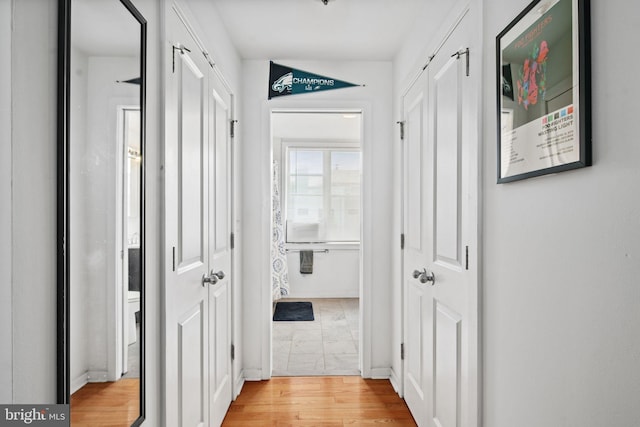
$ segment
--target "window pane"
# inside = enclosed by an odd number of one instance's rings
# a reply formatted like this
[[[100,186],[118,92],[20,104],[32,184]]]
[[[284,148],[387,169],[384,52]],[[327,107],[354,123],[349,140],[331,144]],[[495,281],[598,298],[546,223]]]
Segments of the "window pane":
[[[327,148],[301,149],[291,148],[289,152],[289,173],[286,199],[287,203],[287,242],[358,242],[360,237],[361,152]],[[325,158],[328,164],[324,163]]]
[[[360,187],[361,183],[360,152],[352,151],[332,151],[331,156],[331,170],[330,207],[327,222],[326,233],[328,240],[343,241],[359,241],[360,237]]]
[[[292,149],[289,156],[290,164],[290,175],[323,175],[323,152],[318,150],[304,150]]]
[[[360,152],[340,151],[335,151],[331,153],[331,170],[346,170],[359,171],[361,167],[360,164]]]
[[[328,240],[339,241],[360,241],[360,196],[331,196],[331,208],[327,220],[327,225],[326,234]]]
[[[359,196],[360,192],[360,152],[335,151],[331,153],[331,195],[346,195]]]
[[[290,176],[289,189],[289,196],[298,195],[323,195],[323,176]]]
[[[317,223],[321,221],[323,213],[323,196],[315,196],[291,195],[289,199],[288,208],[288,215],[287,220],[297,222],[307,222],[305,223],[313,222]]]

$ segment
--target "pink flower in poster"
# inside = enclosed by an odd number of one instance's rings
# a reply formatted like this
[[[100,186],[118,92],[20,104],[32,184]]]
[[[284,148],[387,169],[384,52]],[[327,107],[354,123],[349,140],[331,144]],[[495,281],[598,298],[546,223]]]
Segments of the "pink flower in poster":
[[[546,72],[547,56],[549,52],[548,42],[543,41],[538,45],[534,45],[529,57],[525,59],[521,70],[519,73],[519,78],[516,83],[518,91],[518,103],[522,105],[527,111],[529,106],[537,104],[539,94],[543,97],[546,90]]]

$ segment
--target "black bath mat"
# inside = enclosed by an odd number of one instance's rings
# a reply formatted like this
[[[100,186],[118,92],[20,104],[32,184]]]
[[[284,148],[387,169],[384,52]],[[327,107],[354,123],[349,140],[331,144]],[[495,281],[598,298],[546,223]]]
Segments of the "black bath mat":
[[[312,303],[310,302],[278,302],[277,301],[273,318],[274,321],[313,321],[314,317]]]

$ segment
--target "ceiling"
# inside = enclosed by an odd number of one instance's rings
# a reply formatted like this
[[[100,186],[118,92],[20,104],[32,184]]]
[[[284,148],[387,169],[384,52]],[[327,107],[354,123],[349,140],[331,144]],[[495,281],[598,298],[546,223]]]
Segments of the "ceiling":
[[[422,0],[330,0],[327,6],[320,0],[210,0],[218,10],[226,28],[241,57],[247,59],[354,60],[392,60],[414,23],[419,11],[432,1]]]
[[[73,0],[71,7],[71,25],[72,43],[74,47],[89,55],[110,56],[140,56],[140,25],[133,15],[120,3],[109,0]]]

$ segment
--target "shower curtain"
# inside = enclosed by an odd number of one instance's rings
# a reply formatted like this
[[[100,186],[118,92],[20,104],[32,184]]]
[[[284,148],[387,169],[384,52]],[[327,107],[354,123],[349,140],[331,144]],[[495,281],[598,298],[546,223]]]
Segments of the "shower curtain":
[[[274,301],[289,294],[288,271],[286,257],[286,252],[284,238],[284,229],[282,221],[279,177],[279,166],[277,161],[273,161],[273,173],[272,214],[272,238],[271,255],[272,273],[272,293]]]

